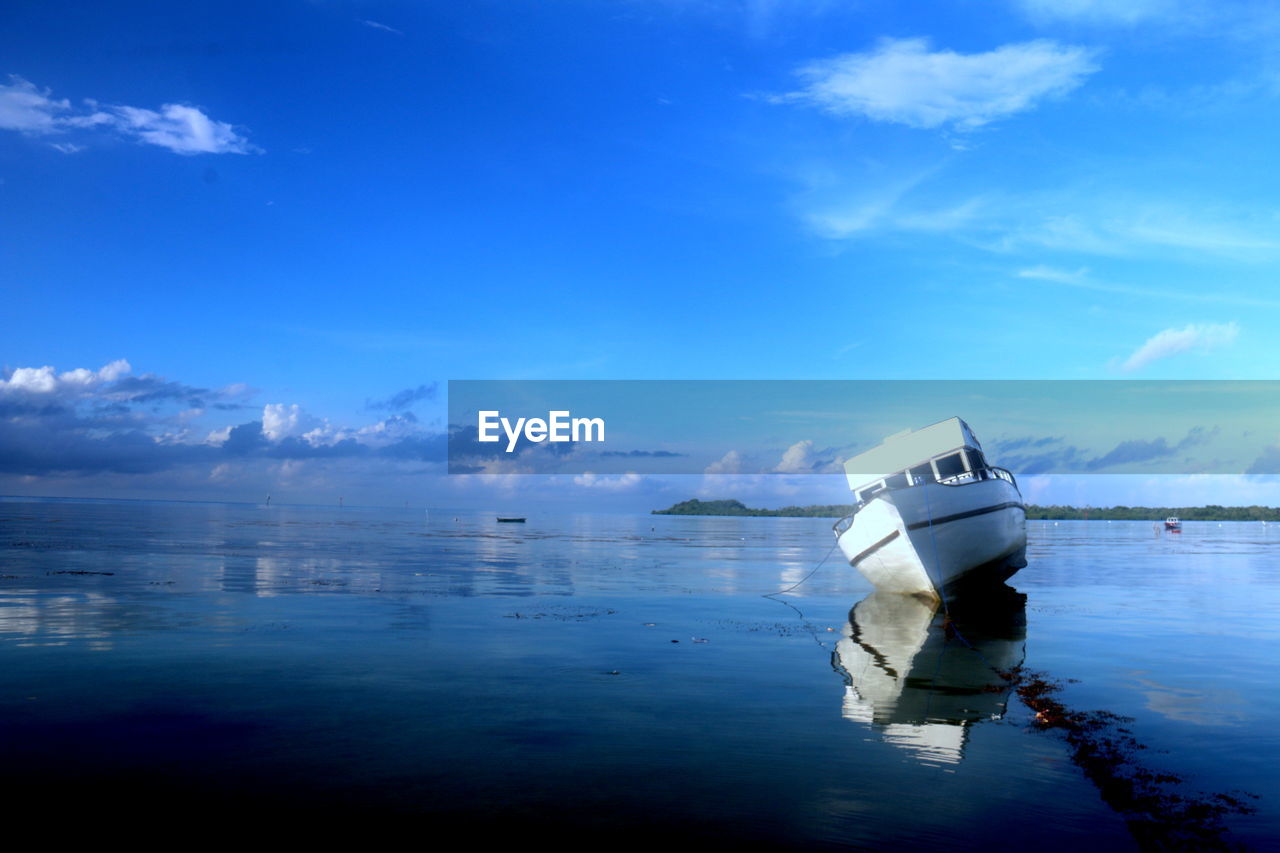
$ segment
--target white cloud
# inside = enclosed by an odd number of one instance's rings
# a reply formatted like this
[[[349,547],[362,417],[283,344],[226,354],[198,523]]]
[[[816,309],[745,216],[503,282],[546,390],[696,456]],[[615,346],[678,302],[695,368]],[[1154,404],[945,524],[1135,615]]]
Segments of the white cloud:
[[[1065,270],[1041,264],[1017,271],[1017,276],[1021,278],[1047,281],[1062,284],[1076,286],[1088,280],[1089,272],[1088,268],[1082,267],[1075,270]]]
[[[1129,356],[1121,366],[1122,370],[1129,372],[1140,369],[1157,360],[1193,350],[1206,351],[1233,343],[1238,335],[1239,329],[1235,321],[1223,324],[1190,324],[1180,329],[1173,328],[1165,329],[1150,338]]]
[[[887,233],[948,235],[985,250],[1002,253],[1050,250],[1077,255],[1124,257],[1215,256],[1245,263],[1280,259],[1280,219],[1274,210],[1259,204],[1230,204],[1198,194],[1179,194],[1177,186],[1160,195],[1145,198],[1083,186],[1017,193],[992,189],[980,195],[956,193],[952,174],[935,183],[930,179],[944,169],[938,166],[886,178],[878,169],[851,170],[846,174],[799,175],[806,186],[790,200],[796,214],[816,236],[831,240],[855,240]],[[1089,286],[1078,277],[1079,286]]]
[[[834,353],[833,357],[838,358],[846,355],[856,349],[860,348],[866,344],[866,339],[860,339],[851,342],[840,347]]]
[[[1218,287],[1198,287],[1190,291],[1155,287],[1144,287],[1104,281],[1093,278],[1088,268],[1081,267],[1075,270],[1065,270],[1041,264],[1016,271],[1017,278],[1047,282],[1075,289],[1160,300],[1166,302],[1174,300],[1190,302],[1239,305],[1274,308],[1280,307],[1280,299],[1253,296],[1230,292]]]
[[[991,214],[986,199],[979,196],[964,198],[931,199],[924,185],[942,169],[942,163],[893,178],[843,175],[827,170],[802,176],[807,189],[793,201],[804,220],[813,232],[826,239],[843,240],[885,230],[921,233],[945,233],[982,225]]]
[[[1154,215],[1144,216],[1128,224],[1124,233],[1130,240],[1154,245],[1228,254],[1240,254],[1275,251],[1280,245],[1274,234],[1258,233],[1247,228],[1228,223],[1217,223],[1195,219],[1185,215],[1173,216],[1157,211]]]
[[[7,380],[0,380],[0,387],[7,391],[23,391],[42,394],[51,393],[57,388],[57,380],[52,366],[45,366],[40,368],[19,368],[14,371]]]
[[[1008,202],[1007,210],[1022,209],[1028,213],[1011,220],[1012,228],[993,221],[992,226],[1006,230],[991,248],[1011,251],[1031,246],[1089,254],[1120,256],[1157,252],[1165,256],[1169,250],[1189,253],[1213,255],[1247,261],[1271,258],[1280,253],[1280,231],[1270,211],[1231,211],[1210,207],[1195,209],[1190,201],[1174,204],[1159,202],[1142,205],[1096,198],[1087,203],[1092,208],[1086,212],[1065,212],[1036,216],[1035,208],[1074,206],[1084,203],[1081,199],[1044,197]]]
[[[634,489],[642,483],[643,479],[639,474],[632,472],[616,476],[605,476],[597,475],[591,472],[586,472],[573,478],[574,484],[581,487],[611,491],[626,491]]]
[[[95,101],[86,101],[84,110],[75,113],[67,99],[55,100],[48,89],[42,89],[15,74],[8,84],[0,84],[0,128],[36,135],[45,135],[100,128],[116,131],[145,144],[157,145],[179,154],[190,155],[206,153],[251,153],[259,151],[230,124],[212,119],[198,107],[178,104],[165,104],[157,111],[124,105],[99,107]],[[64,153],[74,153],[85,147],[73,142],[57,142],[50,145]]]
[[[56,373],[55,368],[47,365],[39,368],[26,367],[14,369],[6,376],[0,373],[0,393],[22,393],[48,395],[61,394],[75,396],[108,382],[113,382],[132,371],[129,361],[118,359],[95,371],[82,368]]]
[[[222,388],[219,393],[223,396],[229,398],[246,398],[251,396],[257,391],[245,382],[236,382],[227,385]]]
[[[707,466],[704,473],[709,474],[737,474],[741,472],[743,463],[741,455],[737,450],[730,450],[719,460]]]
[[[779,463],[773,470],[779,473],[806,473],[812,470],[814,462],[811,456],[813,445],[813,440],[803,440],[790,446],[784,453]]]
[[[698,498],[723,499],[727,496],[740,497],[758,489],[762,482],[772,479],[772,475],[742,475],[735,472],[713,470],[715,464],[707,469],[706,474],[695,491]],[[729,452],[736,456],[736,451]]]
[[[984,201],[977,197],[951,206],[909,212],[897,210],[899,198],[881,198],[867,201],[859,200],[842,204],[829,204],[805,216],[806,222],[815,233],[824,238],[839,240],[846,239],[884,228],[905,232],[928,233],[944,233],[962,230],[978,222],[983,212]]]
[[[406,500],[418,498],[423,484],[448,480],[423,476],[443,472],[444,434],[424,429],[411,430],[412,423],[401,415],[366,430],[335,427],[294,405],[276,404],[249,414],[238,404],[222,405],[228,394],[145,373],[136,375],[127,361],[119,360],[96,369],[81,368],[59,371],[50,365],[0,369],[0,492],[8,482],[11,493],[134,496],[220,494],[246,500],[277,492],[282,478],[291,478],[298,488],[287,492],[295,500],[311,500],[318,492],[347,496],[347,504],[384,502],[389,482],[396,480]],[[325,442],[323,451],[314,443],[318,435]],[[244,385],[228,390],[251,393]],[[387,442],[389,432],[401,437]],[[597,494],[613,496],[607,488]]]
[[[974,129],[997,119],[1032,108],[1038,100],[1071,92],[1097,69],[1093,51],[1044,39],[1008,45],[984,53],[962,54],[947,50],[931,51],[926,39],[882,39],[875,49],[864,53],[846,54],[801,67],[799,74],[808,82],[805,88],[774,100],[807,102],[835,115],[861,115],[870,119],[928,129],[948,125],[960,130]]]
[[[124,359],[117,359],[100,369],[98,372],[103,381],[113,381],[131,372],[132,368],[128,361]]]
[[[222,446],[230,437],[232,427],[228,425],[219,429],[211,430],[207,433],[203,443],[215,446]]]
[[[852,197],[825,202],[805,217],[811,227],[821,236],[833,239],[842,239],[893,221],[893,212],[905,196],[912,192],[932,174],[934,170],[924,170],[881,186],[861,190]],[[824,194],[832,193],[832,189],[823,187]]]
[[[298,404],[265,404],[261,420],[263,433],[269,440],[278,441],[286,437],[302,435],[321,426],[321,422],[301,409]]]
[[[1270,211],[1226,210],[1209,206],[1194,208],[1191,202],[1154,202],[1138,205],[1128,201],[1045,197],[1008,201],[1008,209],[1021,208],[1027,212],[1012,221],[1024,220],[1006,231],[999,244],[999,248],[1014,249],[1029,245],[1045,248],[1119,256],[1154,250],[1163,253],[1172,250],[1216,255],[1244,260],[1262,259],[1275,256],[1280,250],[1280,232]],[[1066,211],[1036,216],[1035,208],[1078,206],[1083,204],[1091,208],[1085,212]]]
[[[86,105],[96,111],[90,113],[68,116],[59,120],[62,125],[75,128],[89,128],[115,125],[118,121],[117,117],[97,109],[97,103],[93,101],[86,101]]]
[[[262,414],[262,433],[268,440],[277,442],[290,437],[297,438],[313,447],[330,447],[344,441],[354,441],[366,447],[382,448],[401,440],[421,433],[415,417],[393,416],[358,429],[336,425],[325,418],[312,415],[297,404],[265,404]],[[216,439],[220,434],[210,433],[210,439]]]
[[[363,20],[362,22],[365,26],[399,35],[403,35],[403,32],[387,25],[373,20]]]
[[[313,447],[331,447],[343,441],[353,440],[368,446],[381,447],[418,431],[411,427],[403,430],[387,424],[393,419],[359,429],[353,429],[336,425],[325,418],[312,415],[297,404],[266,404],[263,409],[262,420],[262,433],[269,440],[275,442],[288,438],[296,438]]]
[[[11,74],[9,84],[0,84],[0,129],[4,129],[32,133],[48,133],[57,131],[58,114],[69,109],[71,105],[65,100],[53,100],[49,90],[42,90],[23,78]]]
[[[213,120],[196,107],[166,103],[159,112],[127,106],[114,108],[121,119],[120,128],[146,143],[160,146],[179,154],[188,155],[204,153],[250,153],[257,150],[228,123]]]
[[[340,430],[340,438],[354,438],[365,444],[376,447],[385,446],[419,433],[418,419],[410,413],[400,415],[393,415],[375,423],[353,430]]]

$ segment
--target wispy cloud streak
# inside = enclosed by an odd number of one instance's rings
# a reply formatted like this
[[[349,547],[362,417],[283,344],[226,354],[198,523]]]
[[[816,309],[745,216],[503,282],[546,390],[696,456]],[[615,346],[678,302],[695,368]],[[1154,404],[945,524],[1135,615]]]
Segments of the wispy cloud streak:
[[[1136,286],[1099,280],[1092,277],[1088,269],[1065,270],[1045,265],[1035,265],[1017,271],[1016,276],[1021,279],[1046,282],[1074,289],[1158,300],[1165,302],[1172,300],[1206,304],[1227,304],[1256,307],[1280,308],[1280,299],[1269,299],[1224,291],[1218,288],[1202,288],[1194,290],[1182,290]]]
[[[1155,334],[1134,351],[1121,365],[1122,371],[1131,372],[1143,368],[1155,361],[1190,351],[1208,351],[1232,344],[1238,337],[1239,329],[1235,321],[1223,324],[1190,324],[1180,329],[1168,328]]]
[[[46,136],[94,130],[112,131],[143,144],[157,146],[182,155],[235,153],[241,155],[260,151],[230,124],[213,119],[197,106],[164,103],[158,111],[125,105],[102,105],[87,99],[83,108],[76,110],[67,99],[54,99],[50,90],[41,88],[19,76],[13,75],[7,84],[0,84],[0,128],[34,136]],[[53,142],[51,146],[64,153],[74,153],[84,149],[83,145],[72,142]]]
[[[402,31],[385,24],[375,21],[366,19],[362,21],[365,26],[397,35],[405,35]]]

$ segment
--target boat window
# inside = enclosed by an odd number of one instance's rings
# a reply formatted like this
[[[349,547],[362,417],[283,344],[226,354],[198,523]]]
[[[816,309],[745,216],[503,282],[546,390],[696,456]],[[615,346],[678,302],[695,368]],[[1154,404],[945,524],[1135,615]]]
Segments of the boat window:
[[[885,483],[888,488],[904,488],[908,486],[907,476],[904,471],[896,474],[891,475],[885,479]]]
[[[884,484],[882,483],[877,483],[863,490],[858,494],[861,501],[866,501],[880,491],[884,490]]]
[[[926,464],[912,468],[910,472],[914,486],[936,481],[933,471],[932,466],[926,463]]]
[[[968,469],[972,471],[981,469],[987,467],[985,460],[981,451],[970,448],[966,448],[964,452],[968,460]]]
[[[965,472],[964,463],[959,452],[935,459],[939,479],[944,479],[961,475]]]

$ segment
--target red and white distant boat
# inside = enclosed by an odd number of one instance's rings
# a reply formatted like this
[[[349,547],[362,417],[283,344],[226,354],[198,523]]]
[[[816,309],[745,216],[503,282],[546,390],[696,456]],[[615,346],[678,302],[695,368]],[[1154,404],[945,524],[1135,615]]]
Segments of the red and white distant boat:
[[[1166,519],[1164,523],[1165,530],[1171,532],[1181,532],[1181,521],[1176,517],[1171,516]]]

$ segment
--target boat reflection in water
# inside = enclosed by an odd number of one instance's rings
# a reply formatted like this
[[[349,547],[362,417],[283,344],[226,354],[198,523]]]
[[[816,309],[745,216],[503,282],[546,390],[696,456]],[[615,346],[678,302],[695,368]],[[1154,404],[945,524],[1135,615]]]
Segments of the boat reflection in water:
[[[949,623],[941,607],[919,597],[875,591],[854,606],[833,655],[833,666],[846,682],[842,713],[847,719],[873,726],[887,742],[913,753],[921,762],[952,765],[961,761],[970,724],[1004,716],[1012,685],[998,674],[1021,664],[1025,654],[1025,595],[1003,585],[972,602],[951,601]]]

